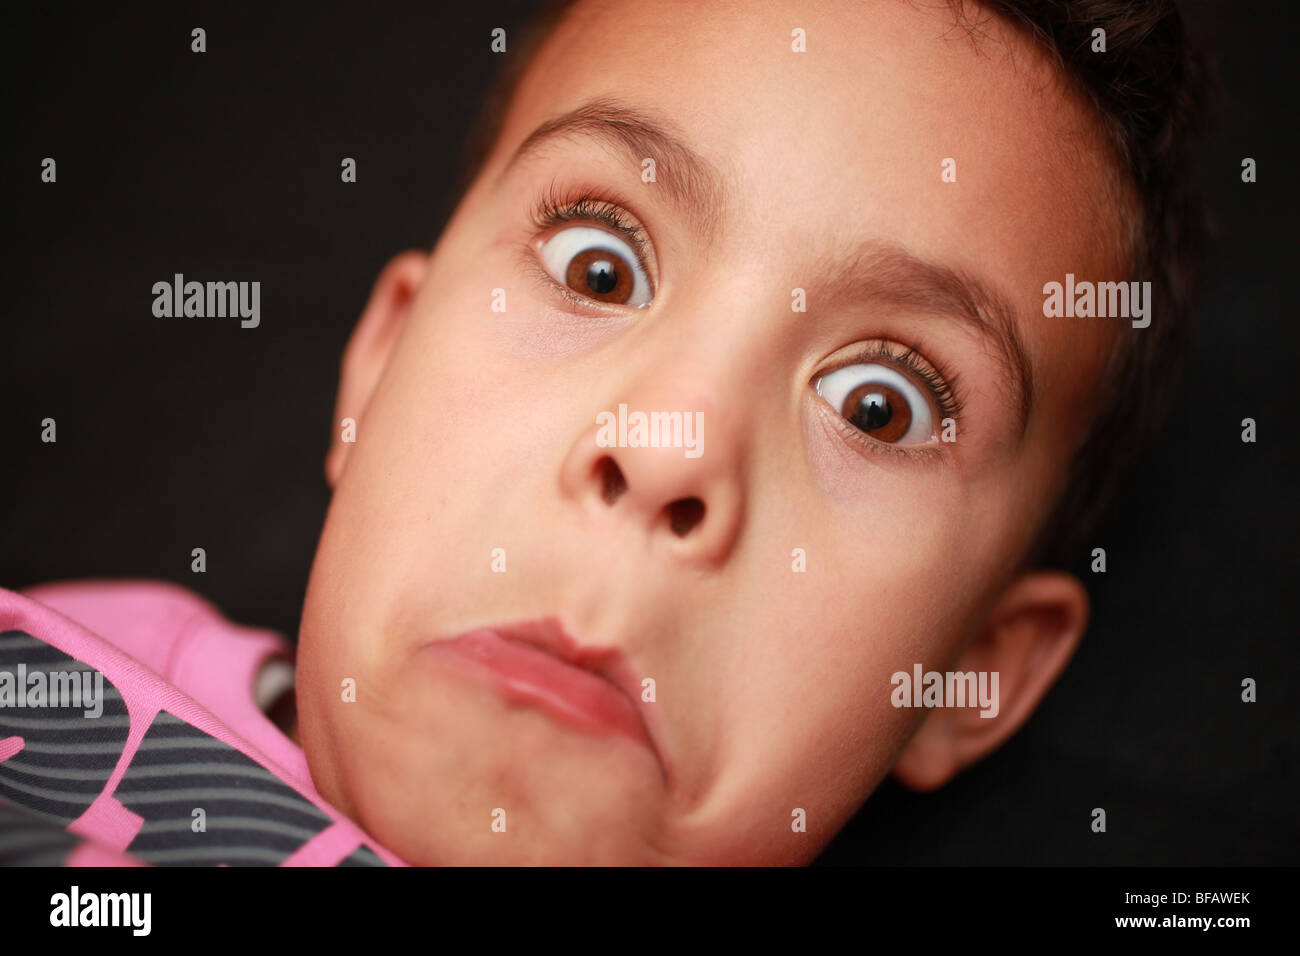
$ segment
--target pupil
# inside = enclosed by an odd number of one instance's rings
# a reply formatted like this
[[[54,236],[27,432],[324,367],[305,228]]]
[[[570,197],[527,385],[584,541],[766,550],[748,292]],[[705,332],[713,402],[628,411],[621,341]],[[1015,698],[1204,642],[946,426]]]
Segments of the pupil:
[[[888,399],[882,393],[869,393],[862,401],[859,407],[858,416],[860,427],[868,431],[881,429],[891,421],[893,413]]]
[[[618,277],[614,266],[609,260],[601,259],[592,262],[587,268],[586,281],[591,290],[598,294],[606,294],[615,288]]]

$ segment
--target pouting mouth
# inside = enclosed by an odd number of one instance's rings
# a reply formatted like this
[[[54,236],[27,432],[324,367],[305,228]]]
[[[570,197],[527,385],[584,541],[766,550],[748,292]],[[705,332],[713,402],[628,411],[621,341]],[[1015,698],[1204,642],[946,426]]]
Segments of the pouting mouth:
[[[487,625],[476,630],[490,631],[503,640],[538,650],[604,681],[629,702],[664,776],[665,786],[671,782],[671,765],[653,720],[649,719],[640,698],[641,682],[636,669],[627,656],[617,647],[582,644],[565,629],[556,617],[548,617],[539,619]]]

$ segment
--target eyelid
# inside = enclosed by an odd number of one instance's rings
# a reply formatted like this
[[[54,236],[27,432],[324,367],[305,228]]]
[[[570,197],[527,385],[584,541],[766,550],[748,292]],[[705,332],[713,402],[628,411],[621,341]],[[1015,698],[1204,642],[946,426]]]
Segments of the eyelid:
[[[817,404],[819,413],[837,435],[843,438],[860,453],[879,455],[906,460],[911,463],[931,464],[952,460],[947,457],[949,453],[942,443],[903,445],[880,441],[859,430],[828,403],[819,398]]]
[[[632,247],[649,283],[652,301],[658,290],[658,263],[653,244],[648,231],[641,221],[629,208],[630,204],[614,193],[590,188],[562,191],[553,180],[545,191],[539,196],[531,211],[531,220],[539,237],[544,233],[569,224],[586,223],[591,226],[602,227],[622,238]]]
[[[954,373],[947,373],[936,363],[930,361],[914,348],[881,338],[865,344],[852,354],[828,369],[818,374],[817,378],[854,365],[880,364],[914,380],[929,396],[938,419],[951,417],[959,421],[966,405],[958,386],[959,377]]]
[[[559,310],[570,315],[581,316],[585,319],[595,317],[613,322],[628,317],[628,308],[598,301],[582,296],[554,279],[541,264],[536,247],[537,240],[531,239],[517,247],[515,259],[521,272],[536,283],[540,289],[563,300],[564,304]]]
[[[948,416],[958,421],[966,404],[956,388],[957,377],[924,357],[918,350],[887,339],[880,339],[862,344],[851,354],[814,376],[813,388],[818,412],[833,431],[860,453],[870,453],[902,459],[914,463],[951,462],[950,451],[942,442],[905,445],[881,441],[859,430],[821,396],[815,384],[819,379],[844,369],[859,365],[882,365],[915,380],[916,386],[929,398],[937,427]]]

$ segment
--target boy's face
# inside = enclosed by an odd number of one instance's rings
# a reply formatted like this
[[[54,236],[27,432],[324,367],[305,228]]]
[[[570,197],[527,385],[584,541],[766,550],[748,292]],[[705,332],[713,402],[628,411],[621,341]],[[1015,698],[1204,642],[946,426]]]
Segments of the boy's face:
[[[319,791],[409,862],[799,862],[815,855],[910,747],[910,779],[932,786],[1005,739],[1025,717],[1078,638],[1059,630],[1051,587],[1011,601],[1019,559],[1065,478],[1069,455],[1091,420],[1091,395],[1113,336],[1106,320],[1044,319],[1043,283],[1119,277],[1102,139],[1038,52],[999,21],[985,22],[978,50],[948,11],[906,3],[649,4],[582,3],[541,48],[512,104],[496,148],[430,258],[403,258],[381,282],[348,351],[338,415],[357,419],[312,572],[301,631],[299,729]],[[434,644],[484,626],[554,617],[580,644],[616,648],[652,744],[558,715],[562,707],[617,710],[610,698],[580,701],[581,674],[531,676],[542,688],[511,693],[500,674]],[[891,674],[923,669],[1001,671],[999,716],[893,707]],[[608,447],[597,415],[679,411],[703,423],[695,447]],[[1009,328],[964,317],[960,274],[1007,300]],[[599,112],[514,154],[538,126],[599,101],[635,112],[620,125]],[[539,228],[532,213],[548,195],[560,205],[588,196],[572,218]],[[598,217],[610,207],[644,236],[644,249]],[[669,126],[675,147],[635,125],[641,118]],[[927,714],[943,724],[922,749],[917,731]],[[636,693],[653,678],[653,703]]]

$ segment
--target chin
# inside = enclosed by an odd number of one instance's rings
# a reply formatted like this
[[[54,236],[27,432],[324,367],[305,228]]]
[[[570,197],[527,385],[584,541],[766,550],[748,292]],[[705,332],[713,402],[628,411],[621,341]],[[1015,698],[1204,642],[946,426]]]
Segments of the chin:
[[[337,806],[350,808],[350,815],[374,838],[412,865],[612,865],[668,862],[653,846],[665,812],[666,796],[659,766],[635,747],[559,726],[546,714],[473,695],[471,700],[443,701],[447,710],[417,731],[365,735],[369,746],[356,739],[340,756],[339,773],[323,775],[338,784],[320,792]]]

